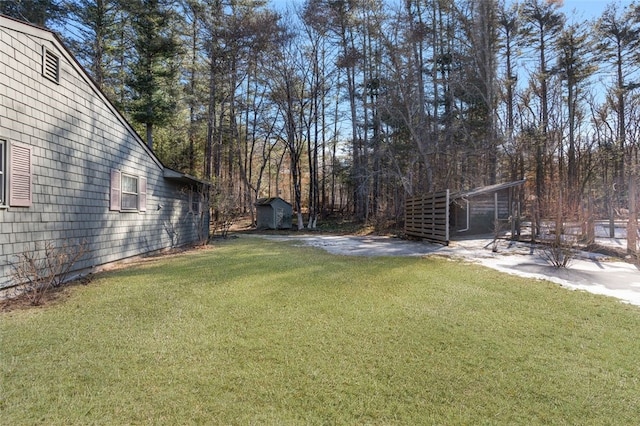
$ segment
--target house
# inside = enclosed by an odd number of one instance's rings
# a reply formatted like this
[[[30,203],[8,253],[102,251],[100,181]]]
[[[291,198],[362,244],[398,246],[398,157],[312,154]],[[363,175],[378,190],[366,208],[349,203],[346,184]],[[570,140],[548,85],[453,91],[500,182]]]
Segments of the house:
[[[76,272],[89,270],[113,262],[173,247],[194,243],[208,236],[209,214],[201,202],[207,183],[179,172],[166,168],[100,90],[63,44],[58,36],[51,31],[0,15],[0,156],[0,289],[11,284],[12,264],[20,253],[34,251],[40,254],[45,243],[76,244],[85,241],[87,253],[75,267]]]
[[[258,199],[255,204],[257,212],[257,216],[256,227],[259,229],[290,229],[292,226],[292,220],[293,212],[292,205],[281,198],[276,197]]]

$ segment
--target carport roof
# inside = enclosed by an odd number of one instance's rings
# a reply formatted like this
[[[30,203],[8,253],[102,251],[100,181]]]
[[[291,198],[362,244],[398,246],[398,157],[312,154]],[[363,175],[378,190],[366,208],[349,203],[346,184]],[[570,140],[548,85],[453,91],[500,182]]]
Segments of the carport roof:
[[[451,195],[450,199],[468,198],[488,193],[499,191],[505,189],[522,185],[526,182],[526,178],[521,180],[515,181],[481,187],[475,188],[470,190],[457,192]]]

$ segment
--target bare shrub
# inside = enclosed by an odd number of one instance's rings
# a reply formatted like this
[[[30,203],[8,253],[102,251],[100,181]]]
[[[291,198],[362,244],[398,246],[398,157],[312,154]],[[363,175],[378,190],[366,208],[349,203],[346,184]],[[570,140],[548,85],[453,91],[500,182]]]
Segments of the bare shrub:
[[[562,234],[557,233],[554,239],[543,245],[541,249],[541,257],[547,261],[556,268],[567,268],[571,261],[575,257],[577,253],[571,241],[563,239]]]
[[[198,207],[192,211],[194,223],[197,229],[197,236],[199,245],[206,245],[209,240],[209,230],[206,221],[209,216],[209,210],[208,195],[206,191],[202,190],[193,195],[197,197]]]
[[[189,220],[196,230],[197,245],[206,245],[209,240],[209,230],[207,221],[209,217],[210,207],[210,195],[209,187],[205,185],[200,185],[196,186],[186,186],[181,189],[182,193],[189,198],[189,211],[185,223]],[[176,226],[170,223],[164,224],[165,230],[172,240],[172,247],[178,242],[178,231]]]
[[[52,241],[47,241],[43,243],[42,249],[38,249],[40,244],[36,243],[34,251],[28,250],[17,255],[17,260],[12,265],[13,269],[11,276],[19,292],[27,297],[32,305],[37,305],[41,304],[46,293],[64,284],[69,279],[69,273],[77,262],[88,253],[87,241],[83,241],[78,244],[71,244],[67,239],[58,246]]]
[[[225,239],[227,238],[229,233],[230,229],[234,222],[231,220],[222,220],[224,221],[220,221],[216,222],[216,227],[220,232],[221,236]]]
[[[492,246],[492,252],[496,253],[498,250],[499,240],[504,233],[506,229],[510,226],[512,218],[510,216],[507,221],[502,221],[496,218],[493,222],[493,240],[491,244]]]
[[[213,224],[213,235],[218,231],[223,238],[227,239],[230,228],[237,219],[238,215],[237,202],[233,195],[229,192],[213,190],[211,198],[211,205],[213,209],[212,226]]]

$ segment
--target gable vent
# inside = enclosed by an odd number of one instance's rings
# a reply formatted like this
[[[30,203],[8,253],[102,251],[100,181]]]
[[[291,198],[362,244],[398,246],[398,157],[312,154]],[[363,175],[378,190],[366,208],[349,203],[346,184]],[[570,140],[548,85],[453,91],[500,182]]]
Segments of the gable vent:
[[[54,53],[45,47],[43,50],[43,75],[47,78],[57,83],[59,82],[59,69],[60,71],[59,62],[59,57]]]

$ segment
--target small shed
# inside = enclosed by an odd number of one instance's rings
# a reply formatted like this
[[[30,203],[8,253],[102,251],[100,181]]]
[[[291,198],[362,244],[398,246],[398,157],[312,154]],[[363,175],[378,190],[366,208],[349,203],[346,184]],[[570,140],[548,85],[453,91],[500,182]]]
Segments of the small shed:
[[[256,225],[258,229],[290,229],[292,226],[292,220],[293,212],[292,205],[279,197],[259,198],[255,204],[257,212],[257,223]]]
[[[504,183],[486,186],[452,194],[450,200],[450,209],[449,226],[453,232],[473,235],[491,233],[495,231],[496,222],[508,223],[509,218],[513,215],[518,216],[519,207],[515,190],[525,184],[525,179]]]

